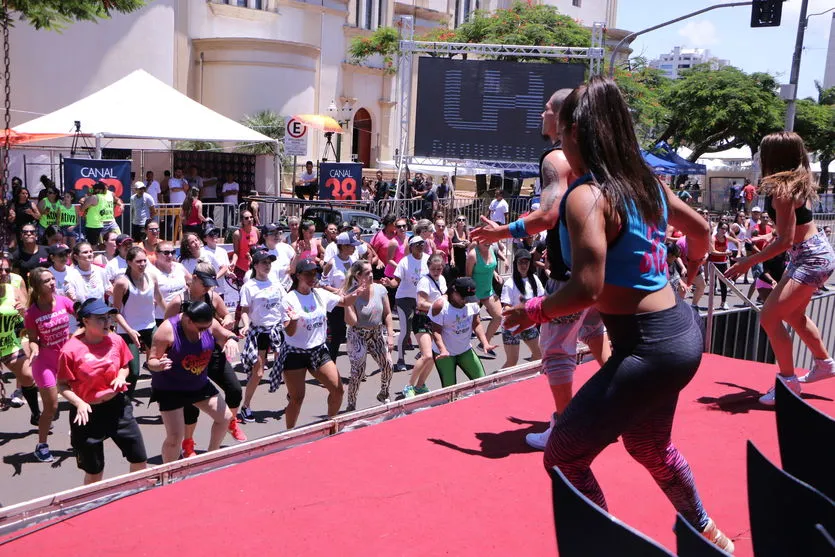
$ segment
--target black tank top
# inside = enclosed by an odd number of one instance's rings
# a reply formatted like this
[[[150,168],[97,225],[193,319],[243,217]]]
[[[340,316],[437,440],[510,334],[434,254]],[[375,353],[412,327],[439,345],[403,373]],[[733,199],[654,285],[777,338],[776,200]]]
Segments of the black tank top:
[[[561,256],[559,229],[558,223],[555,223],[553,227],[547,231],[545,243],[547,250],[547,256],[550,269],[550,278],[560,281],[568,281],[570,273]],[[546,157],[552,152],[556,150],[561,150],[561,145],[557,143],[544,151],[541,155],[539,165],[541,182],[543,175],[543,164]],[[545,186],[543,183],[543,190]]]

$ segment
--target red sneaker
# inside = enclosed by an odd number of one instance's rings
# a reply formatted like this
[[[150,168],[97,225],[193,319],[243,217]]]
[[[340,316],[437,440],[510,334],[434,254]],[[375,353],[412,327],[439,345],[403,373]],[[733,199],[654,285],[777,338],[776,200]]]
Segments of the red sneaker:
[[[247,436],[239,426],[237,419],[234,417],[230,420],[228,430],[234,439],[240,442],[247,441]]]
[[[182,443],[182,458],[187,458],[191,457],[196,456],[194,439],[185,438]]]

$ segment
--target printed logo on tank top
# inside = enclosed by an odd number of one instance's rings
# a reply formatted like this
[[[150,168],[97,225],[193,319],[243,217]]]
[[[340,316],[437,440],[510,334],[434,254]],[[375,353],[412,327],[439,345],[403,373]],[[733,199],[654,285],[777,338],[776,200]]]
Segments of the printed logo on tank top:
[[[210,349],[197,354],[191,354],[184,357],[181,364],[184,369],[195,375],[200,375],[205,370],[209,363],[211,358],[212,352]]]
[[[644,253],[640,266],[640,272],[643,274],[651,273],[655,275],[662,275],[666,276],[668,272],[668,267],[666,257],[666,248],[662,247],[664,238],[664,234],[657,227],[649,226],[647,233],[647,240],[651,240],[651,246],[649,251]]]

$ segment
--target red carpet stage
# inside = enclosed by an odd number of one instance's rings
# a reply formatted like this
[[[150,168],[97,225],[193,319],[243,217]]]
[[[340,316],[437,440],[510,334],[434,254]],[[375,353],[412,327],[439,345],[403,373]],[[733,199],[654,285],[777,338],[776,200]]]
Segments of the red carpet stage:
[[[460,401],[333,437],[126,498],[24,537],[2,548],[9,555],[205,556],[214,555],[467,556],[548,556],[556,554],[548,478],[542,467],[542,454],[526,448],[524,434],[542,430],[552,405],[545,378],[538,377]],[[751,556],[745,481],[745,440],[751,438],[768,457],[779,463],[774,412],[757,404],[757,389],[764,389],[772,379],[775,367],[706,355],[699,373],[682,395],[673,438],[691,463],[707,509],[722,529],[736,541],[737,555]],[[608,448],[593,466],[614,514],[674,550],[674,510],[646,472],[617,444]],[[808,386],[804,398],[831,415],[835,414],[835,380]],[[596,369],[588,364],[578,372],[582,381]]]

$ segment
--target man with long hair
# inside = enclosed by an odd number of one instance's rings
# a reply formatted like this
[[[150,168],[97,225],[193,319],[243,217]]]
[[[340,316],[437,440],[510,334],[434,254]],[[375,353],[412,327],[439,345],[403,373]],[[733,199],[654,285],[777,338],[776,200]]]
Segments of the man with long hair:
[[[558,115],[563,102],[573,90],[561,88],[550,97],[542,114],[542,135],[551,145],[542,155],[540,161],[540,177],[543,184],[539,208],[508,225],[498,224],[482,216],[483,226],[472,231],[472,241],[493,243],[509,237],[520,238],[546,231],[547,258],[550,269],[550,277],[546,285],[546,292],[551,293],[557,291],[566,283],[569,277],[568,270],[559,255],[559,232],[556,226],[559,216],[559,204],[570,182],[574,177],[559,142]],[[586,343],[601,366],[608,358],[611,352],[608,339],[599,314],[592,308],[545,323],[541,328],[540,343],[543,367],[548,379],[556,410],[550,421],[548,429],[541,433],[526,435],[526,442],[531,446],[540,450],[544,449],[555,422],[556,416],[564,411],[572,397],[573,377],[577,364],[577,343],[580,338]]]

